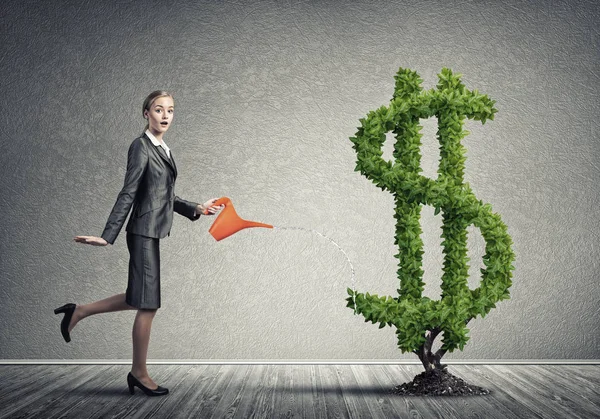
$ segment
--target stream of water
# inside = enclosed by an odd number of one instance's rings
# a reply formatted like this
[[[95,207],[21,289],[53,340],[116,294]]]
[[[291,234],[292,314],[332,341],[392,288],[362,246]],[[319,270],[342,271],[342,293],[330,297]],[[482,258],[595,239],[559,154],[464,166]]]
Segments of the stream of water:
[[[346,259],[350,267],[351,271],[351,278],[352,290],[356,292],[355,281],[355,272],[354,267],[347,254],[334,240],[327,236],[315,230],[299,227],[285,227],[273,226],[273,229],[280,230],[299,230],[314,233],[326,239],[330,242],[337,247],[338,250],[342,252]],[[354,314],[356,314],[356,303],[355,298],[353,295],[354,309]]]

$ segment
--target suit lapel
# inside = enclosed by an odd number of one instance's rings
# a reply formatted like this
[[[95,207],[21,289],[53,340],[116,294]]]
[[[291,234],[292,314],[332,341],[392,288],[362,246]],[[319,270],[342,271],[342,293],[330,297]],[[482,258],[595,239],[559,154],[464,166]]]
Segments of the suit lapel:
[[[162,159],[173,169],[176,178],[177,174],[177,171],[173,157],[173,154],[171,150],[171,158],[170,160],[162,146],[155,146],[152,142],[148,137],[148,136],[144,134],[144,137],[147,138],[150,143],[150,146],[156,149],[156,150]]]
[[[176,165],[174,159],[172,150],[170,150],[170,153],[171,161],[174,171],[175,179],[177,176],[177,170]]]
[[[157,150],[163,160],[167,162],[173,170],[176,177],[177,173],[177,172],[173,158],[173,155],[171,151],[170,155],[171,153],[171,159],[168,158],[166,152],[162,146],[154,146]]]

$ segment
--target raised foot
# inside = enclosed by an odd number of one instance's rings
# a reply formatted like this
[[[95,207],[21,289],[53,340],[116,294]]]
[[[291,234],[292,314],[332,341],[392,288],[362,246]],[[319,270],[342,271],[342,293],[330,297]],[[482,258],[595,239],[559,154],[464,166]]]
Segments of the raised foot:
[[[80,305],[76,305],[76,306],[68,326],[68,332],[70,333],[77,323],[81,320],[82,316],[82,310]]]

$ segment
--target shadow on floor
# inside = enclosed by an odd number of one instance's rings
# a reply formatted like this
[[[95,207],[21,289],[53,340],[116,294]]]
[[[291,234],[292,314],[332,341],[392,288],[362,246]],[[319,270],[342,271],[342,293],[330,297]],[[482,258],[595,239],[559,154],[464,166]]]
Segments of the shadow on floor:
[[[386,396],[391,394],[390,392],[393,388],[383,388],[380,386],[357,386],[319,386],[318,388],[314,388],[311,386],[295,386],[292,388],[284,388],[280,386],[276,386],[274,389],[275,392],[287,393],[288,392],[298,393],[333,394],[340,393],[338,394],[359,395],[375,395]]]
[[[99,388],[91,387],[81,387],[73,389],[70,389],[66,392],[70,395],[89,396],[93,396],[100,399],[106,397],[106,398],[123,397],[132,397],[129,392],[126,386],[118,386],[120,387],[114,386],[116,387]],[[64,389],[61,389],[60,393],[64,394],[65,393]],[[140,391],[139,394],[143,394]]]

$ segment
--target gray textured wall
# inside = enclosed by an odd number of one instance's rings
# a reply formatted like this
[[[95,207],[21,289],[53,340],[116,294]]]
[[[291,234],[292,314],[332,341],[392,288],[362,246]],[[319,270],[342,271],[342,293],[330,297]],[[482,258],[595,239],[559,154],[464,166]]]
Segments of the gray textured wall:
[[[511,300],[500,303],[486,318],[470,322],[471,340],[464,351],[447,355],[451,359],[566,359],[599,358],[599,172],[598,159],[599,73],[598,10],[593,1],[449,1],[389,2],[374,1],[134,2],[4,0],[0,6],[2,53],[0,63],[2,82],[1,147],[0,359],[130,358],[133,311],[86,318],[74,331],[72,344],[64,344],[52,309],[66,302],[88,303],[125,290],[128,256],[123,232],[114,246],[105,248],[75,245],[71,238],[78,234],[99,235],[122,184],[128,145],[143,129],[140,107],[146,94],[159,87],[175,92],[176,121],[165,137],[178,163],[177,195],[194,201],[229,195],[242,217],[277,225],[311,228],[336,240],[354,262],[358,290],[396,295],[393,198],[356,172],[351,141],[361,117],[390,100],[398,67],[416,69],[430,88],[444,65],[461,74],[468,89],[478,89],[497,101],[498,117],[484,126],[469,120],[467,179],[478,198],[491,204],[508,225],[517,257]],[[245,230],[217,244],[207,232],[212,220],[207,217],[194,223],[177,216],[171,237],[162,241],[163,305],[154,321],[149,359],[377,359],[417,359],[411,354],[400,355],[392,329],[380,330],[345,308],[346,287],[351,286],[350,269],[342,253],[323,237],[299,231]],[[423,211],[427,296],[438,296],[441,270],[440,221],[427,206]],[[435,120],[426,120],[423,150],[425,175],[434,176],[438,157]],[[470,229],[471,272],[478,272],[484,243],[477,229]]]

